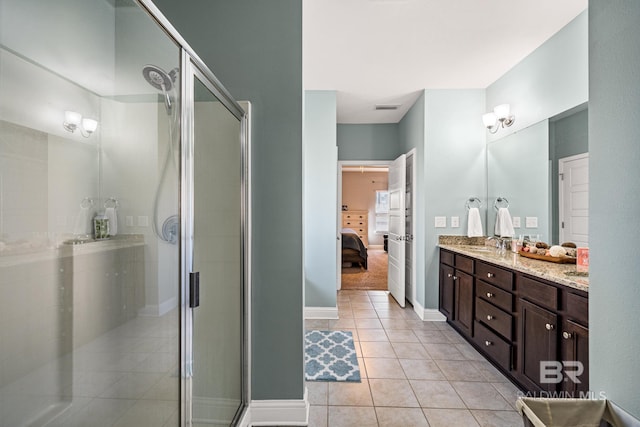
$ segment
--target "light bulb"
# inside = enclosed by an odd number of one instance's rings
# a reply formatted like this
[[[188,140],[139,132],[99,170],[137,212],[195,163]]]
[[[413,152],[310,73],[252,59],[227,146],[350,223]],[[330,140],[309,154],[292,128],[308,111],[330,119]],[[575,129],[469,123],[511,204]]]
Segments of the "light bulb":
[[[98,123],[95,119],[86,118],[82,120],[82,126],[85,132],[89,134],[93,133],[97,129]]]
[[[509,118],[510,114],[510,105],[508,104],[502,104],[500,105],[499,105],[494,108],[494,112],[497,117],[498,120],[503,120]]]

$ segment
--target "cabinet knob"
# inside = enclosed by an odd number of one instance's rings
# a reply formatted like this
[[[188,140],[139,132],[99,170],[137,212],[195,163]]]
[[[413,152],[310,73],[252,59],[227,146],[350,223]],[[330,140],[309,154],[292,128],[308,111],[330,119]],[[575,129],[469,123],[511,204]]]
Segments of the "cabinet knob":
[[[486,317],[489,321],[495,318],[495,317],[491,315],[487,315]]]
[[[564,331],[562,335],[564,339],[570,339],[572,338],[572,334],[568,332]]]
[[[491,341],[487,340],[485,342],[485,346],[491,346],[493,343]]]
[[[449,273],[447,275],[448,278],[452,278],[453,276],[453,274]]]
[[[487,298],[490,298],[494,297],[494,294],[490,292],[487,292],[486,294]]]
[[[549,331],[554,329],[554,325],[548,323],[546,324],[545,325],[546,329],[549,330]]]
[[[459,278],[457,276],[453,276],[453,280],[455,281]]]
[[[492,278],[495,277],[495,274],[490,272],[488,272],[487,275],[488,278]]]

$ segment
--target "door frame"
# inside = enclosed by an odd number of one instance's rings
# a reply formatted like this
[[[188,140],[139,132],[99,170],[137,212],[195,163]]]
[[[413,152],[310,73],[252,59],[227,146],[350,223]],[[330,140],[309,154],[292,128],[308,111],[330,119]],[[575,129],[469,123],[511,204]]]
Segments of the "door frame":
[[[579,154],[565,157],[558,159],[558,222],[559,220],[558,229],[558,236],[560,241],[567,241],[562,223],[565,215],[564,208],[564,200],[566,196],[564,190],[564,179],[560,177],[564,174],[565,164],[569,162],[584,159],[589,159],[589,152]]]
[[[338,243],[339,246],[341,242],[340,232],[342,221],[341,214],[342,216],[342,180],[343,166],[361,166],[365,167],[370,166],[389,166],[394,160],[350,160],[344,161],[338,161],[337,174],[337,192],[336,207],[338,222],[338,226],[336,231]],[[341,270],[342,266],[341,257],[341,248],[338,246],[337,255],[336,289],[341,290]]]

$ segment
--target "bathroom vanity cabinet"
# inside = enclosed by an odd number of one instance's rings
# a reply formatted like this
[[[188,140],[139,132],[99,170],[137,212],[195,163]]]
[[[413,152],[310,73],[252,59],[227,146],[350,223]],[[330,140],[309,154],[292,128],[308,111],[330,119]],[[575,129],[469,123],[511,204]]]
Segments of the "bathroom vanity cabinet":
[[[473,251],[440,249],[440,310],[446,317],[448,322],[496,366],[524,390],[532,395],[539,395],[550,392],[560,392],[563,397],[577,396],[588,391],[588,296],[586,291],[542,278],[535,275],[535,268],[531,268],[533,260],[526,260],[521,269],[515,254],[491,263],[493,254],[476,256]]]

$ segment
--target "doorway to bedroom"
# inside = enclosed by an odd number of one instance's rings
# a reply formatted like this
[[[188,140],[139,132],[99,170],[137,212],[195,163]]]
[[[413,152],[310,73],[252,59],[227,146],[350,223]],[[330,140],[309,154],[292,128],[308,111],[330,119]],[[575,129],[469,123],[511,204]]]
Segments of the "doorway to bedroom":
[[[339,186],[339,215],[338,222],[341,228],[341,247],[339,251],[339,290],[388,290],[388,254],[387,250],[388,220],[388,194],[389,162],[374,162],[376,163],[341,164],[341,182]]]

